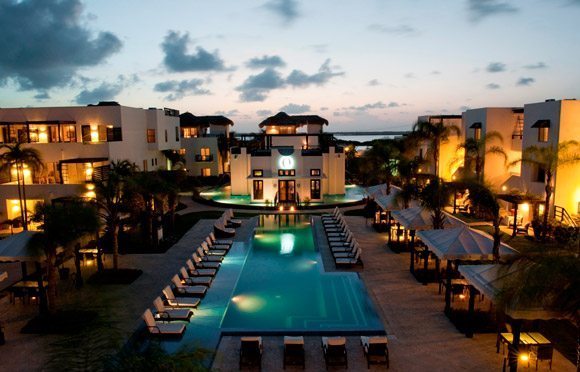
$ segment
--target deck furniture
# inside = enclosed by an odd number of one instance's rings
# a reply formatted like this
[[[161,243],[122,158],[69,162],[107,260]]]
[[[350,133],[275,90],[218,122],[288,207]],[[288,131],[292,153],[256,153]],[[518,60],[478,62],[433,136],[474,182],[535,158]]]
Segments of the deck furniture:
[[[305,359],[304,340],[303,336],[284,336],[284,348],[283,369],[285,369],[287,365],[300,365],[304,370],[305,366]]]
[[[199,256],[203,262],[218,262],[218,263],[222,262],[224,258],[223,256],[213,255],[208,255],[200,245],[196,250],[198,258]]]
[[[225,239],[216,239],[215,234],[212,232],[210,232],[209,237],[212,243],[218,245],[226,245],[230,246],[233,244],[233,240]]]
[[[348,369],[348,363],[346,347],[346,339],[343,337],[322,337],[322,346],[326,369],[329,366],[343,366]]]
[[[165,297],[165,301],[168,306],[178,308],[196,308],[200,302],[200,298],[182,297],[176,297],[173,292],[170,286],[166,286],[162,291]]]
[[[363,352],[365,357],[367,361],[367,368],[371,369],[370,368],[371,364],[386,364],[387,368],[389,368],[389,358],[388,341],[386,336],[361,336],[361,344],[363,348]]]
[[[207,242],[211,240],[207,236],[206,241],[201,242],[200,246],[203,248],[206,253],[207,254],[214,255],[223,256],[227,254],[230,246],[220,245],[214,245]]]
[[[188,267],[188,274],[191,276],[215,276],[217,272],[217,271],[218,270],[209,268],[205,269],[201,268],[197,268],[194,263],[191,259],[186,260],[186,264]]]
[[[146,324],[148,331],[150,335],[161,336],[166,336],[175,337],[182,336],[186,328],[185,324],[175,323],[166,323],[155,320],[151,311],[152,310],[147,309],[143,314],[143,318]]]
[[[183,282],[188,285],[204,285],[209,287],[213,281],[213,277],[211,276],[190,276],[185,267],[181,267],[180,270],[181,278]]]
[[[239,219],[235,219],[234,216],[233,209],[229,209],[224,212],[224,213],[227,223],[227,224],[232,226],[233,227],[238,227],[242,225],[242,221]]]
[[[239,362],[239,366],[240,370],[243,366],[256,366],[261,370],[262,350],[263,352],[262,338],[258,336],[254,336],[250,337],[240,337]]]
[[[200,285],[184,285],[177,274],[172,277],[172,282],[174,285],[174,291],[180,295],[201,297],[205,295],[207,291],[208,287]]]
[[[231,237],[235,236],[235,230],[226,226],[226,224],[222,215],[214,224],[214,232],[216,236],[222,238]]]
[[[363,263],[360,257],[361,252],[358,250],[354,257],[346,258],[337,258],[335,259],[335,263],[337,267],[342,266],[353,266],[358,265],[363,266]]]
[[[160,297],[157,297],[153,302],[156,311],[153,317],[157,320],[168,321],[173,321],[177,320],[188,321],[194,313],[190,309],[186,308],[178,308],[166,307]]]
[[[217,262],[213,262],[203,261],[198,255],[195,251],[192,255],[192,259],[194,264],[196,268],[205,269],[219,269],[221,265],[221,263]]]
[[[356,244],[350,251],[342,252],[332,252],[335,259],[352,258],[353,258],[360,254],[362,250],[358,244]]]

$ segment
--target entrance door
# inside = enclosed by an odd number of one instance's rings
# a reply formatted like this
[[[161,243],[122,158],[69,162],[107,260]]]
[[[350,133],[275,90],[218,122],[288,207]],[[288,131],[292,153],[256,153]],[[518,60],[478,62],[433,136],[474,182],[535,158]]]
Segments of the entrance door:
[[[295,181],[293,180],[279,180],[278,184],[279,196],[279,202],[294,202],[295,200]]]
[[[255,200],[259,200],[263,199],[263,181],[261,180],[254,180],[253,183],[253,197]]]
[[[310,182],[310,194],[311,194],[310,198],[311,200],[316,199],[320,199],[321,195],[320,188],[320,180],[318,179],[312,179]]]

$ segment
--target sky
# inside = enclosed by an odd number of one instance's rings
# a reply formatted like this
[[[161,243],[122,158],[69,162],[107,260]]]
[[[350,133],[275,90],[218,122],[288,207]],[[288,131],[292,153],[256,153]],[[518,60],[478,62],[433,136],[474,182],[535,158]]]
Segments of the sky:
[[[469,108],[493,106],[518,106],[551,98],[580,98],[580,0],[214,0],[210,1],[190,0],[151,1],[147,0],[0,0],[0,107],[77,106],[111,99],[132,107],[168,107],[199,115],[225,115],[235,122],[233,130],[240,132],[258,131],[257,123],[281,110],[291,114],[317,114],[330,120],[330,131],[402,130],[409,129],[420,114],[459,114]]]

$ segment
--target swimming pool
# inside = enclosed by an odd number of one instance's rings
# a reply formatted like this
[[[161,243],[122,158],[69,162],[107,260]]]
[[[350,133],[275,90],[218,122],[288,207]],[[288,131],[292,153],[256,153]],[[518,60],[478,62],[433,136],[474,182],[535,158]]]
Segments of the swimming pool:
[[[345,272],[325,272],[320,255],[314,243],[313,234],[308,216],[294,215],[262,215],[244,266],[221,324],[222,332],[232,332],[255,331],[273,333],[290,331],[302,333],[314,333],[336,331],[383,331],[383,325],[357,273]]]
[[[251,195],[231,195],[231,186],[223,186],[205,190],[205,191],[200,192],[200,196],[205,199],[225,204],[242,205],[249,205],[259,207],[267,206],[266,202],[252,202],[250,196]],[[310,206],[320,206],[334,204],[350,203],[360,201],[365,197],[365,193],[362,187],[355,185],[345,185],[345,195],[324,195],[322,202],[310,202]]]

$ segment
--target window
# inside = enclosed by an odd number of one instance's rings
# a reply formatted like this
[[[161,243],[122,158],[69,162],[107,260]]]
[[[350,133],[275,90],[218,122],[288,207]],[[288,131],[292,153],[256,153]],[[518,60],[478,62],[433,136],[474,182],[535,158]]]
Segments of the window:
[[[164,134],[165,142],[168,142],[168,131],[166,130],[164,130]]]
[[[295,176],[295,171],[294,169],[291,169],[287,170],[278,170],[278,176]]]
[[[91,129],[90,125],[82,125],[81,128],[82,143],[87,143],[91,142]]]
[[[254,180],[253,183],[253,198],[257,200],[260,200],[264,198],[263,193],[263,181],[261,180]]]
[[[108,127],[107,130],[107,141],[109,142],[122,141],[122,129],[119,127]]]
[[[182,132],[182,137],[185,138],[194,138],[198,136],[197,129],[198,128],[181,128]]]
[[[180,140],[179,135],[179,127],[176,126],[175,129],[175,140],[178,141]]]
[[[206,177],[212,176],[211,175],[211,168],[202,168],[201,171],[201,176]]]
[[[261,169],[255,169],[252,171],[252,175],[255,177],[263,177],[263,170]]]
[[[62,141],[65,142],[75,142],[77,141],[76,136],[76,127],[73,125],[66,125],[62,127],[62,133],[63,133],[62,137]]]
[[[156,133],[155,129],[147,129],[147,143],[155,143],[156,141]]]
[[[204,147],[200,149],[200,155],[205,156],[203,157],[208,156],[210,155],[210,148],[208,147]]]
[[[147,171],[148,169],[148,163],[146,159],[144,159],[143,162],[143,171]]]
[[[474,128],[474,137],[473,137],[475,141],[479,141],[481,138],[481,129],[482,131],[481,127],[477,128]]]
[[[535,166],[534,175],[534,182],[538,182],[543,183],[545,182],[546,174],[546,172],[545,168],[539,165],[537,165]]]
[[[310,175],[313,176],[320,176],[321,174],[321,173],[320,169],[311,169],[310,171]]]
[[[542,127],[538,128],[538,142],[548,142],[549,138],[549,127]]]
[[[98,128],[98,140],[103,142],[107,140],[107,127],[103,125],[99,125]]]
[[[313,199],[320,199],[320,180],[318,179],[314,179],[310,181],[310,198]]]
[[[155,164],[154,159],[151,159],[151,166],[154,166]]]

